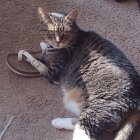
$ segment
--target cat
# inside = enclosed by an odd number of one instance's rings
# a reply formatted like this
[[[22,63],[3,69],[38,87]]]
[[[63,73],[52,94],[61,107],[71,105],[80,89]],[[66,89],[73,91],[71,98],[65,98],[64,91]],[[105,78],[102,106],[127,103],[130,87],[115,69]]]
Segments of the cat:
[[[50,82],[53,83],[53,81],[60,81],[61,87],[64,95],[63,100],[66,109],[72,112],[76,116],[73,118],[57,118],[51,121],[53,126],[59,129],[63,129],[74,130],[73,136],[72,140],[92,140],[90,139],[98,140],[104,135],[109,133],[116,132],[114,140],[129,140],[136,128],[140,119],[139,109],[140,95],[140,78],[133,66],[124,54],[111,42],[105,39],[98,34],[93,31],[84,31],[80,29],[76,23],[76,21],[78,14],[78,10],[74,10],[67,14],[55,13],[48,13],[40,7],[38,10],[41,23],[40,27],[40,31],[42,35],[44,41],[50,45],[50,49],[46,50],[43,56],[44,63],[48,66],[48,70],[46,71],[45,75]]]

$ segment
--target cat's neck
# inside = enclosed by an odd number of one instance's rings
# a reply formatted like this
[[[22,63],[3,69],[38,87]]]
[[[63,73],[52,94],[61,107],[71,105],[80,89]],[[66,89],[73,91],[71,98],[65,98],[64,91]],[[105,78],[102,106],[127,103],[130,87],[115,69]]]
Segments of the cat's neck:
[[[75,44],[74,43],[75,48],[79,48],[78,47],[82,48],[82,46],[86,45],[84,44],[89,44],[89,42],[93,42],[98,38],[96,37],[102,38],[99,34],[93,31],[86,31],[79,29],[77,40]]]
[[[77,34],[77,38],[75,42],[76,43],[74,43],[71,45],[73,49],[75,49],[81,46],[81,44],[83,44],[85,40],[85,32],[83,30],[79,29],[78,33],[77,31],[78,36]]]

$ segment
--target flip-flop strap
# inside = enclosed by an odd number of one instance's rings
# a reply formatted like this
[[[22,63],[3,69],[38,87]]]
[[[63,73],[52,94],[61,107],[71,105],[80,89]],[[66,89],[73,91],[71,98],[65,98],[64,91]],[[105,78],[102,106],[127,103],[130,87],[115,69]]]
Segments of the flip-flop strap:
[[[26,51],[24,50],[20,50],[18,54],[18,61],[23,61],[23,56],[25,56],[28,62],[32,64],[31,65],[37,69],[41,74],[45,75],[45,73],[46,73],[48,68],[42,63],[38,60],[36,59],[30,54]]]

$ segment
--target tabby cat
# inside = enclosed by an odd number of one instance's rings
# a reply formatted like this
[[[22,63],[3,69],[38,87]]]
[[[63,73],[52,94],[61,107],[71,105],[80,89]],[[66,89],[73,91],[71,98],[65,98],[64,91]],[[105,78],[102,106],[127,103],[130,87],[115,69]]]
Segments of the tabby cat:
[[[57,118],[51,121],[53,126],[59,129],[63,129],[74,130],[73,140],[92,140],[91,139],[97,140],[104,135],[112,132],[116,132],[116,137],[115,135],[114,140],[126,140],[130,139],[134,130],[135,130],[140,119],[139,109],[140,93],[140,78],[138,74],[130,62],[124,54],[113,44],[96,33],[92,31],[83,31],[77,26],[76,21],[78,15],[78,11],[74,10],[68,14],[54,13],[47,13],[41,8],[38,9],[40,20],[41,20],[40,31],[45,42],[47,42],[51,47],[45,51],[43,58],[45,63],[48,67],[48,69],[45,74],[45,75],[52,84],[55,81],[60,81],[62,89],[64,96],[63,101],[66,108],[70,111],[75,114],[76,118]]]

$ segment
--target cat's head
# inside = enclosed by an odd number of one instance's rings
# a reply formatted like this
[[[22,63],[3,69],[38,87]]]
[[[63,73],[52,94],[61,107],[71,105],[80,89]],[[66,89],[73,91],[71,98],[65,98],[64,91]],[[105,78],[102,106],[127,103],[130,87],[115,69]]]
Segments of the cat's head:
[[[41,22],[40,29],[41,36],[43,37],[43,40],[47,42],[47,43],[55,48],[65,48],[71,46],[76,41],[78,34],[78,30],[79,30],[76,24],[76,20],[78,15],[78,11],[76,10],[74,10],[68,14],[52,13],[48,13],[41,8],[38,8],[39,17]]]

